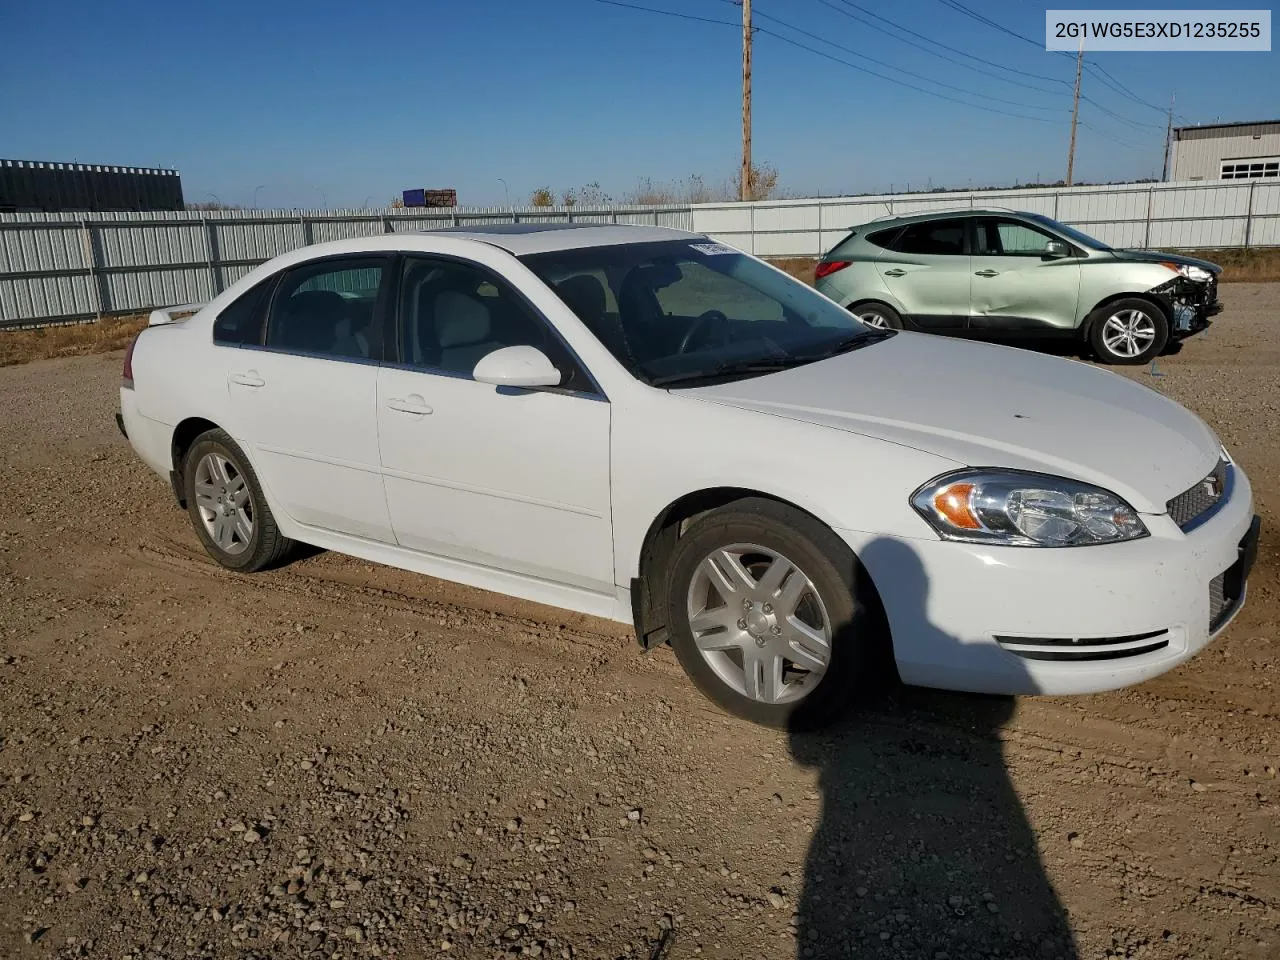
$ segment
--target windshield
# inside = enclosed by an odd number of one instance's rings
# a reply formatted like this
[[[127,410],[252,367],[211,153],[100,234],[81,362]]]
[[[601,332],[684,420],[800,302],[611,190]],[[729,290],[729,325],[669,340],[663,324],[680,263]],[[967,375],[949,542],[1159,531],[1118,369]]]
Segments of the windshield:
[[[712,241],[678,240],[574,249],[523,256],[521,260],[549,285],[609,350],[635,376],[653,385],[688,385],[751,376],[804,363],[883,339],[884,333],[864,326],[852,314],[807,286],[730,247]]]
[[[1101,251],[1111,251],[1111,247],[1085,233],[1051,218],[1037,214],[1028,214],[1027,218],[1044,225],[1066,237],[1079,245]]]

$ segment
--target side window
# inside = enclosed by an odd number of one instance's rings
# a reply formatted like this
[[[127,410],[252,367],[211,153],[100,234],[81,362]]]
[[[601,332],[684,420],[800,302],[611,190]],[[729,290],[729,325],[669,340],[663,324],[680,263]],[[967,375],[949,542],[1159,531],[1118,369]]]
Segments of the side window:
[[[284,274],[273,298],[267,323],[266,346],[280,350],[344,359],[375,360],[380,358],[378,325],[374,322],[378,293],[388,261],[383,257],[354,257],[320,261],[293,268]]]
[[[963,255],[965,251],[964,237],[965,219],[957,218],[935,221],[925,221],[905,226],[893,249],[903,253],[933,255]]]
[[[267,305],[271,292],[279,278],[277,274],[257,284],[220,312],[213,325],[213,339],[215,343],[230,345],[261,345]]]
[[[981,219],[976,221],[974,254],[981,256],[1016,256],[1039,257],[1044,255],[1048,243],[1057,238],[1021,221],[997,219]]]
[[[887,229],[866,235],[867,242],[879,247],[892,250],[898,248],[894,241],[901,229],[899,226]]]
[[[595,388],[556,334],[502,281],[481,267],[459,262],[410,257],[405,262],[399,300],[399,360],[405,364],[470,378],[477,363],[491,352],[508,346],[532,346],[544,352],[564,376],[560,386],[568,390],[591,391]]]

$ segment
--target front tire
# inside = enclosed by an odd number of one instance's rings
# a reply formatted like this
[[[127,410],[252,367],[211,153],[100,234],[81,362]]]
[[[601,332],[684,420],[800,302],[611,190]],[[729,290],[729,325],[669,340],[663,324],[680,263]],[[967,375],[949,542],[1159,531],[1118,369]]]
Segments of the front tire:
[[[1136,365],[1148,362],[1160,354],[1169,340],[1169,323],[1164,311],[1150,301],[1137,298],[1125,298],[1111,303],[1094,311],[1089,320],[1089,340],[1095,354],[1102,363],[1121,365]]]
[[[216,429],[200,435],[188,450],[183,466],[183,483],[188,512],[197,535],[208,553],[225,568],[244,572],[254,572],[278,563],[292,547],[292,542],[279,531],[254,470],[241,449],[225,431]]]
[[[831,721],[848,707],[876,671],[888,640],[874,592],[854,554],[834,533],[807,514],[765,498],[746,498],[697,518],[686,529],[673,548],[666,593],[670,642],[685,671],[704,694],[727,711],[752,722],[774,727],[807,728]]]

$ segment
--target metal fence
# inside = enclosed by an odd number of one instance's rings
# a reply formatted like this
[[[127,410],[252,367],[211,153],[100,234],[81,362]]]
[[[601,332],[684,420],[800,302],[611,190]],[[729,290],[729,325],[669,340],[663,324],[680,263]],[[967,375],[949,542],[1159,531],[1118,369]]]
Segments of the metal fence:
[[[41,325],[143,311],[158,306],[209,300],[261,262],[298,247],[324,241],[445,226],[511,222],[639,223],[695,230],[761,256],[820,256],[852,228],[880,217],[925,211],[995,206],[1039,212],[1077,227],[1114,246],[1168,249],[1280,246],[1280,183],[1273,181],[1219,181],[832,198],[644,207],[262,212],[235,211],[120,214],[0,214],[0,327]]]
[[[659,225],[692,230],[692,209],[686,205],[675,207],[556,208],[271,212],[247,211],[59,214],[53,213],[0,214],[0,327],[37,326],[139,312],[165,305],[208,301],[263,261],[305,245],[346,238],[456,226],[517,222],[567,222]]]
[[[1117,248],[1200,249],[1280,245],[1280,182],[1256,180],[1115,185],[832,198],[696,205],[693,209],[694,228],[758,256],[819,256],[841,240],[851,228],[881,217],[978,207],[1001,207],[1043,214],[1080,229]]]

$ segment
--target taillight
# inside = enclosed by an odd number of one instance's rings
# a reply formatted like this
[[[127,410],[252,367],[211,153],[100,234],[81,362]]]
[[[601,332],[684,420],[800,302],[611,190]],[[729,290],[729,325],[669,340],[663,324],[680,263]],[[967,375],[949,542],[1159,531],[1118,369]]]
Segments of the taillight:
[[[852,261],[835,260],[833,261],[822,261],[817,264],[815,271],[815,280],[820,279],[845,268],[851,265]]]
[[[126,351],[122,375],[122,387],[130,389],[134,389],[134,378],[132,364],[134,352],[140,332],[130,343]]]

